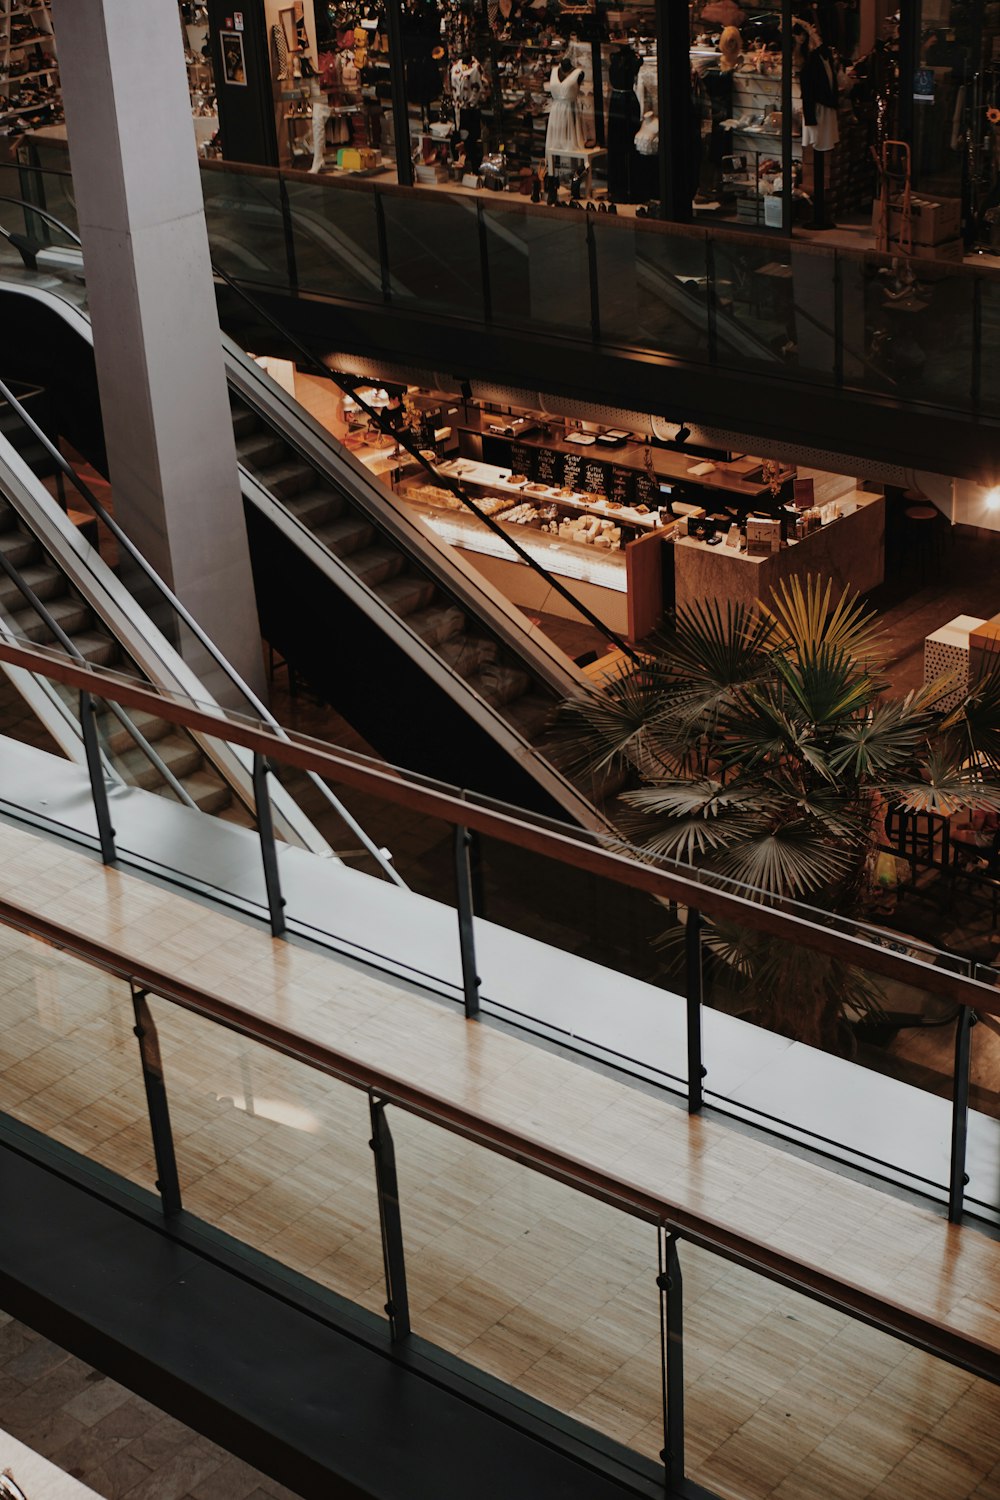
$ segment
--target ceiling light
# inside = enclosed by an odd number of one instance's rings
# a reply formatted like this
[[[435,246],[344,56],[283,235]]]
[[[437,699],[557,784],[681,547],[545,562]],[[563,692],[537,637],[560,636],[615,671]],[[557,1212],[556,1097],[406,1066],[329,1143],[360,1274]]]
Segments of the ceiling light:
[[[1000,509],[1000,484],[988,490],[985,497],[985,504],[987,509],[992,510],[996,510]]]

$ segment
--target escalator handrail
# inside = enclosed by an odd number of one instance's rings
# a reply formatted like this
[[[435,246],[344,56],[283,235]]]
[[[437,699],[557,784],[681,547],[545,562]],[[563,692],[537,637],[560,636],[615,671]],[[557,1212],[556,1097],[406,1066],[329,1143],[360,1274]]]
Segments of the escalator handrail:
[[[44,209],[23,199],[8,195],[0,194],[0,202],[7,202],[17,205],[34,213],[59,229],[78,247],[82,248],[82,242],[79,236],[62,221]]]
[[[131,737],[156,771],[161,776],[183,805],[197,812],[201,811],[180,782],[122,708],[112,700],[107,700],[107,707]],[[87,661],[71,638],[62,628],[4,553],[0,549],[0,567],[15,585],[31,607],[62,647],[74,659],[81,662]]]
[[[409,434],[394,429],[381,413],[357,394],[359,380],[330,369],[239,283],[212,261],[214,273],[280,334],[285,341],[318,373],[351,397],[380,431],[406,450],[437,484],[445,488],[483,524],[495,534],[553,589],[561,595],[607,640],[611,642],[633,662],[638,662],[638,655],[627,642],[603,622],[556,577],[540,563],[491,517],[482,512],[457,480],[441,472],[425,457]]]
[[[123,530],[13,393],[5,382],[0,378],[0,398],[7,402],[57,466],[157,590],[242,695],[258,717],[270,726],[279,737],[286,738],[284,729],[239,675],[179,599],[134,545]],[[358,838],[386,876],[397,886],[408,888],[384,850],[378,847],[340,800],[314,772],[308,772],[309,779],[353,834]]]

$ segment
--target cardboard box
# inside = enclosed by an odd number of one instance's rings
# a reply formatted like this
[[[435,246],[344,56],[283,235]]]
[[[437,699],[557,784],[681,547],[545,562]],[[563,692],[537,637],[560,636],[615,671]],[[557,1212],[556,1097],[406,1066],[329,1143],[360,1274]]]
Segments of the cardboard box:
[[[959,236],[961,228],[961,199],[930,199],[913,194],[911,198],[910,229],[913,246],[932,246],[952,240]],[[901,203],[897,199],[889,204],[889,243],[899,240],[903,216]],[[882,223],[883,207],[880,199],[876,199],[873,207],[872,228],[877,237]]]

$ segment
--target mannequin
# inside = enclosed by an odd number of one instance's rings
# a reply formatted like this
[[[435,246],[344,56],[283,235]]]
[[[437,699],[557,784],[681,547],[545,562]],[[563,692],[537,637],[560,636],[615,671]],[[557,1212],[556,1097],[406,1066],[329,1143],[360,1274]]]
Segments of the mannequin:
[[[638,131],[635,138],[635,149],[637,156],[635,167],[635,179],[638,195],[643,201],[659,197],[659,121],[653,110],[647,110],[644,114]]]
[[[488,0],[488,19],[490,27],[495,33],[502,35],[509,34],[510,27],[520,19],[520,0]]]
[[[325,165],[326,145],[326,127],[331,111],[327,96],[323,90],[318,77],[313,77],[310,82],[310,93],[312,104],[312,126],[313,160],[309,169],[310,173],[319,173]]]
[[[825,154],[833,150],[839,141],[837,64],[830,48],[814,37],[812,46],[804,27],[798,26],[792,30],[801,46],[800,84],[803,109],[802,144],[813,148],[814,177],[813,212],[813,229],[826,229],[835,227],[825,208]]]
[[[583,69],[575,66],[567,53],[552,69],[547,87],[552,97],[547,126],[545,152],[548,162],[554,155],[578,153],[582,151],[584,142],[579,107],[580,90],[584,75]]]
[[[719,58],[717,66],[708,68],[703,75],[702,81],[709,100],[711,117],[711,131],[709,143],[709,159],[711,175],[710,191],[716,196],[722,190],[722,158],[732,149],[728,134],[722,124],[733,116],[733,79],[742,54],[742,37],[735,26],[726,26],[719,39]]]
[[[465,142],[465,170],[470,173],[477,172],[482,156],[481,133],[481,102],[484,90],[484,82],[480,63],[471,52],[467,51],[451,65],[450,80],[457,130]]]
[[[635,137],[641,122],[641,108],[635,90],[635,84],[642,66],[642,59],[632,46],[624,44],[613,53],[609,63],[609,81],[611,88],[608,117],[607,147],[608,151],[608,196],[616,202],[631,203],[637,197]]]

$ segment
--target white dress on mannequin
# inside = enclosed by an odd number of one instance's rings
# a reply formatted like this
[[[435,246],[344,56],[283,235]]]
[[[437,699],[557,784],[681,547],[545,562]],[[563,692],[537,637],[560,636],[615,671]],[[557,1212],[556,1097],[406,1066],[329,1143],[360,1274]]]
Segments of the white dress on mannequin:
[[[545,149],[546,158],[550,158],[554,155],[579,153],[583,150],[584,141],[579,104],[580,88],[584,76],[582,68],[575,68],[564,78],[560,78],[558,66],[553,69],[547,86],[552,98],[547,127]]]

